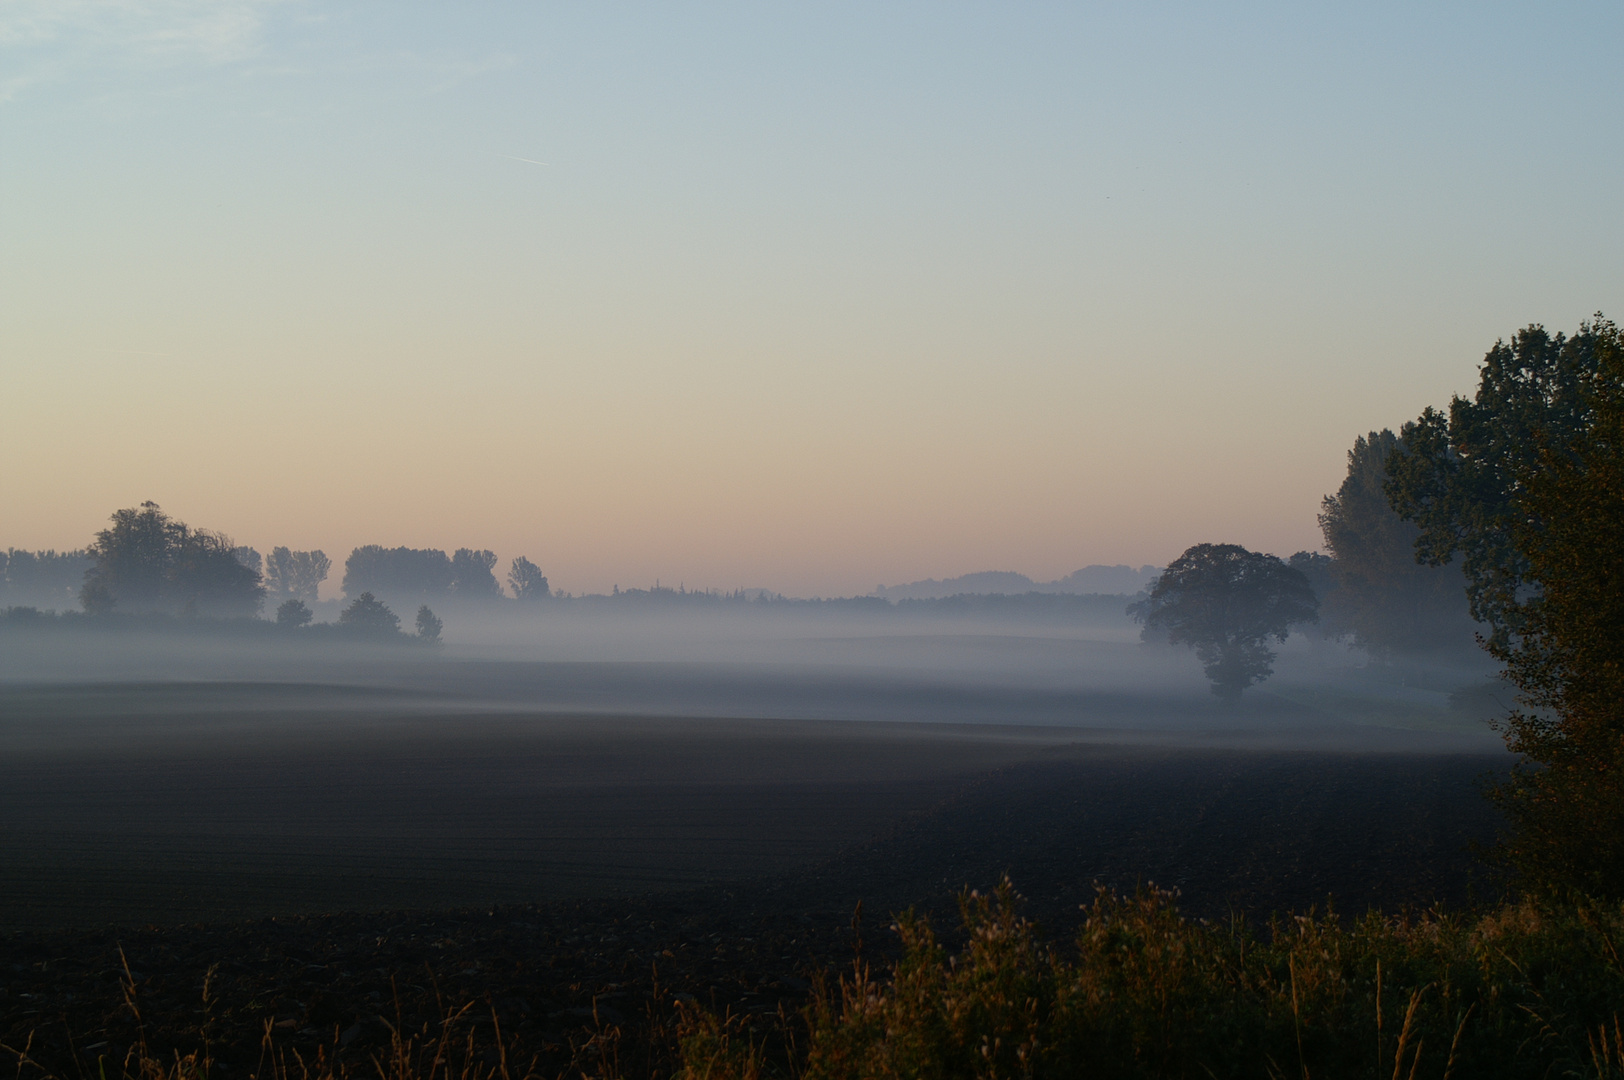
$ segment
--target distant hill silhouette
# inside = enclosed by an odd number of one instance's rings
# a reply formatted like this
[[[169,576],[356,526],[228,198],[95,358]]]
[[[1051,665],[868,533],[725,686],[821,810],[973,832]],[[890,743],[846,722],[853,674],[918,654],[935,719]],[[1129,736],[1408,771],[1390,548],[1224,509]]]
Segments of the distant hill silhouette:
[[[907,599],[937,599],[966,594],[1020,594],[1032,592],[1078,594],[1111,594],[1132,595],[1149,586],[1161,572],[1159,567],[1147,565],[1136,569],[1126,565],[1090,565],[1060,579],[1046,583],[1036,582],[1026,575],[1007,571],[986,571],[943,580],[930,579],[894,586],[878,586],[870,595],[892,601]]]

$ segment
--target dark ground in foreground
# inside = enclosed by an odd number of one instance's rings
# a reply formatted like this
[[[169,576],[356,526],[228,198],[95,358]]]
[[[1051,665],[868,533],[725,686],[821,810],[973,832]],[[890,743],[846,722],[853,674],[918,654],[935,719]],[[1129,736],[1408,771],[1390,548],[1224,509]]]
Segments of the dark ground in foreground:
[[[1330,894],[1341,911],[1468,902],[1475,871],[1466,845],[1491,837],[1496,821],[1477,791],[1480,777],[1503,761],[1483,756],[1162,749],[1066,744],[1064,732],[943,732],[849,725],[604,727],[602,720],[558,728],[545,753],[521,754],[524,740],[392,740],[392,753],[357,756],[363,743],[325,737],[281,757],[242,734],[201,751],[12,754],[0,769],[0,812],[9,815],[0,883],[13,932],[0,939],[0,1042],[19,1047],[32,1031],[36,1055],[70,1077],[69,1040],[86,1058],[123,1052],[136,1030],[121,1002],[122,946],[154,1046],[194,1048],[207,1033],[226,1078],[253,1070],[267,1023],[283,1045],[310,1054],[319,1043],[360,1066],[388,1040],[387,1020],[415,1028],[435,1016],[435,1001],[476,1002],[484,1024],[494,1011],[525,1062],[538,1053],[544,1074],[598,1054],[619,1053],[628,1072],[647,1071],[648,1034],[685,994],[720,1009],[763,1015],[804,1004],[812,979],[852,961],[854,907],[862,900],[864,955],[880,964],[892,954],[889,914],[913,905],[948,926],[959,890],[990,887],[1007,871],[1042,924],[1066,935],[1097,882],[1128,890],[1143,881],[1179,888],[1187,913],[1208,917],[1322,906]],[[256,903],[289,910],[356,909],[393,894],[420,911],[247,918]],[[470,880],[494,902],[426,913],[440,898],[467,897]],[[148,928],[82,929],[141,909]],[[213,967],[211,1008],[202,1008],[205,973]]]

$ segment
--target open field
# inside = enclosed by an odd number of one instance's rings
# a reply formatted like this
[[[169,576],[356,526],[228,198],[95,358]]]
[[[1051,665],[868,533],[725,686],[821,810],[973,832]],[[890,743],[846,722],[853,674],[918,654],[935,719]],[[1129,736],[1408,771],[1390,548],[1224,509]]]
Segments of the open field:
[[[367,724],[335,719],[338,730],[304,729],[281,740],[245,731],[181,741],[156,737],[147,749],[13,752],[0,763],[0,920],[7,928],[234,919],[314,911],[449,907],[671,889],[782,870],[825,857],[955,793],[969,776],[1040,751],[1045,742],[1020,733],[922,732],[903,726],[581,717],[436,716],[393,722],[386,735]]]
[[[1293,749],[1283,734],[1304,725],[1304,706],[1265,698],[1238,715],[1187,703],[1183,730],[1098,727],[633,716],[525,710],[515,671],[484,673],[478,695],[438,682],[393,688],[203,684],[10,685],[0,698],[0,1008],[9,1041],[37,1030],[42,1051],[129,1037],[119,1013],[118,947],[126,949],[158,1041],[195,1039],[201,978],[216,963],[217,1050],[233,1066],[251,1065],[267,1018],[307,1045],[349,1031],[356,1055],[376,1046],[385,1030],[375,1022],[399,979],[410,1010],[430,1009],[433,983],[452,998],[496,995],[508,1026],[538,1046],[564,1047],[597,1005],[629,1023],[673,990],[754,1012],[803,1001],[809,978],[852,955],[851,911],[863,901],[870,954],[886,956],[888,914],[912,905],[946,917],[963,886],[988,887],[1007,871],[1044,925],[1069,928],[1095,884],[1176,886],[1194,915],[1307,907],[1333,895],[1342,910],[1467,901],[1473,871],[1466,844],[1491,837],[1495,819],[1476,792],[1479,777],[1506,764],[1484,741],[1422,730],[1362,730],[1363,745],[1380,739],[1389,752],[1337,750],[1330,719]]]
[[[499,708],[503,681],[485,677],[485,698],[450,702],[448,693],[293,685],[108,685],[6,689],[0,749],[0,928],[14,929],[228,920],[310,912],[445,908],[664,891],[787,872],[831,858],[899,829],[913,829],[914,854],[858,873],[868,888],[894,870],[889,894],[902,903],[924,882],[971,883],[1035,859],[1028,882],[1152,879],[1179,886],[1200,903],[1297,904],[1333,891],[1350,903],[1418,899],[1452,879],[1461,837],[1484,835],[1488,820],[1473,781],[1496,757],[1437,753],[1435,732],[1385,732],[1386,744],[1409,754],[1284,751],[1267,725],[1217,743],[1220,732],[1143,733],[1135,746],[1120,729],[587,715]]]

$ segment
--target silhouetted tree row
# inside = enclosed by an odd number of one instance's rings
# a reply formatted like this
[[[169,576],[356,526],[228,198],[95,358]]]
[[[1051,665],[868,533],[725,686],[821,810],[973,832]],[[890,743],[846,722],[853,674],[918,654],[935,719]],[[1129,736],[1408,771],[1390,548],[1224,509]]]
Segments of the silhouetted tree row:
[[[68,610],[78,605],[85,574],[92,564],[91,556],[84,550],[58,552],[54,550],[30,551],[11,548],[0,553],[0,608],[15,606],[35,607],[50,610]]]
[[[380,545],[367,545],[355,548],[346,561],[342,587],[347,598],[367,593],[399,600],[415,601],[450,598],[461,601],[497,600],[504,595],[493,571],[498,557],[490,550],[461,548],[449,555],[437,549],[387,548]],[[551,595],[546,577],[534,563],[522,556],[512,561],[507,577],[515,597],[521,600],[543,599]]]
[[[0,558],[0,608],[9,622],[21,625],[67,625],[68,603],[46,603],[60,613],[54,620],[38,612],[38,598],[60,601],[76,596],[88,616],[123,615],[126,626],[157,626],[174,617],[255,621],[267,595],[280,600],[274,620],[277,631],[374,640],[405,639],[398,617],[383,603],[365,591],[341,613],[337,624],[313,624],[311,605],[332,564],[323,552],[274,547],[268,560],[252,547],[236,545],[225,535],[176,521],[151,501],[115,512],[86,551],[65,553],[7,550]],[[489,571],[495,556],[464,550],[451,563],[468,588],[500,594]],[[416,615],[417,640],[437,644],[444,623],[425,605]]]

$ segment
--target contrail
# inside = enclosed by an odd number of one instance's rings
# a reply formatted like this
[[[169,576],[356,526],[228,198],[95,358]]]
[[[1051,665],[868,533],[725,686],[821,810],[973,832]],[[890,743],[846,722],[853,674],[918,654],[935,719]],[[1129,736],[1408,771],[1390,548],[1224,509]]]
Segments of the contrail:
[[[501,155],[512,160],[543,166],[551,167],[550,163],[509,155]]]

